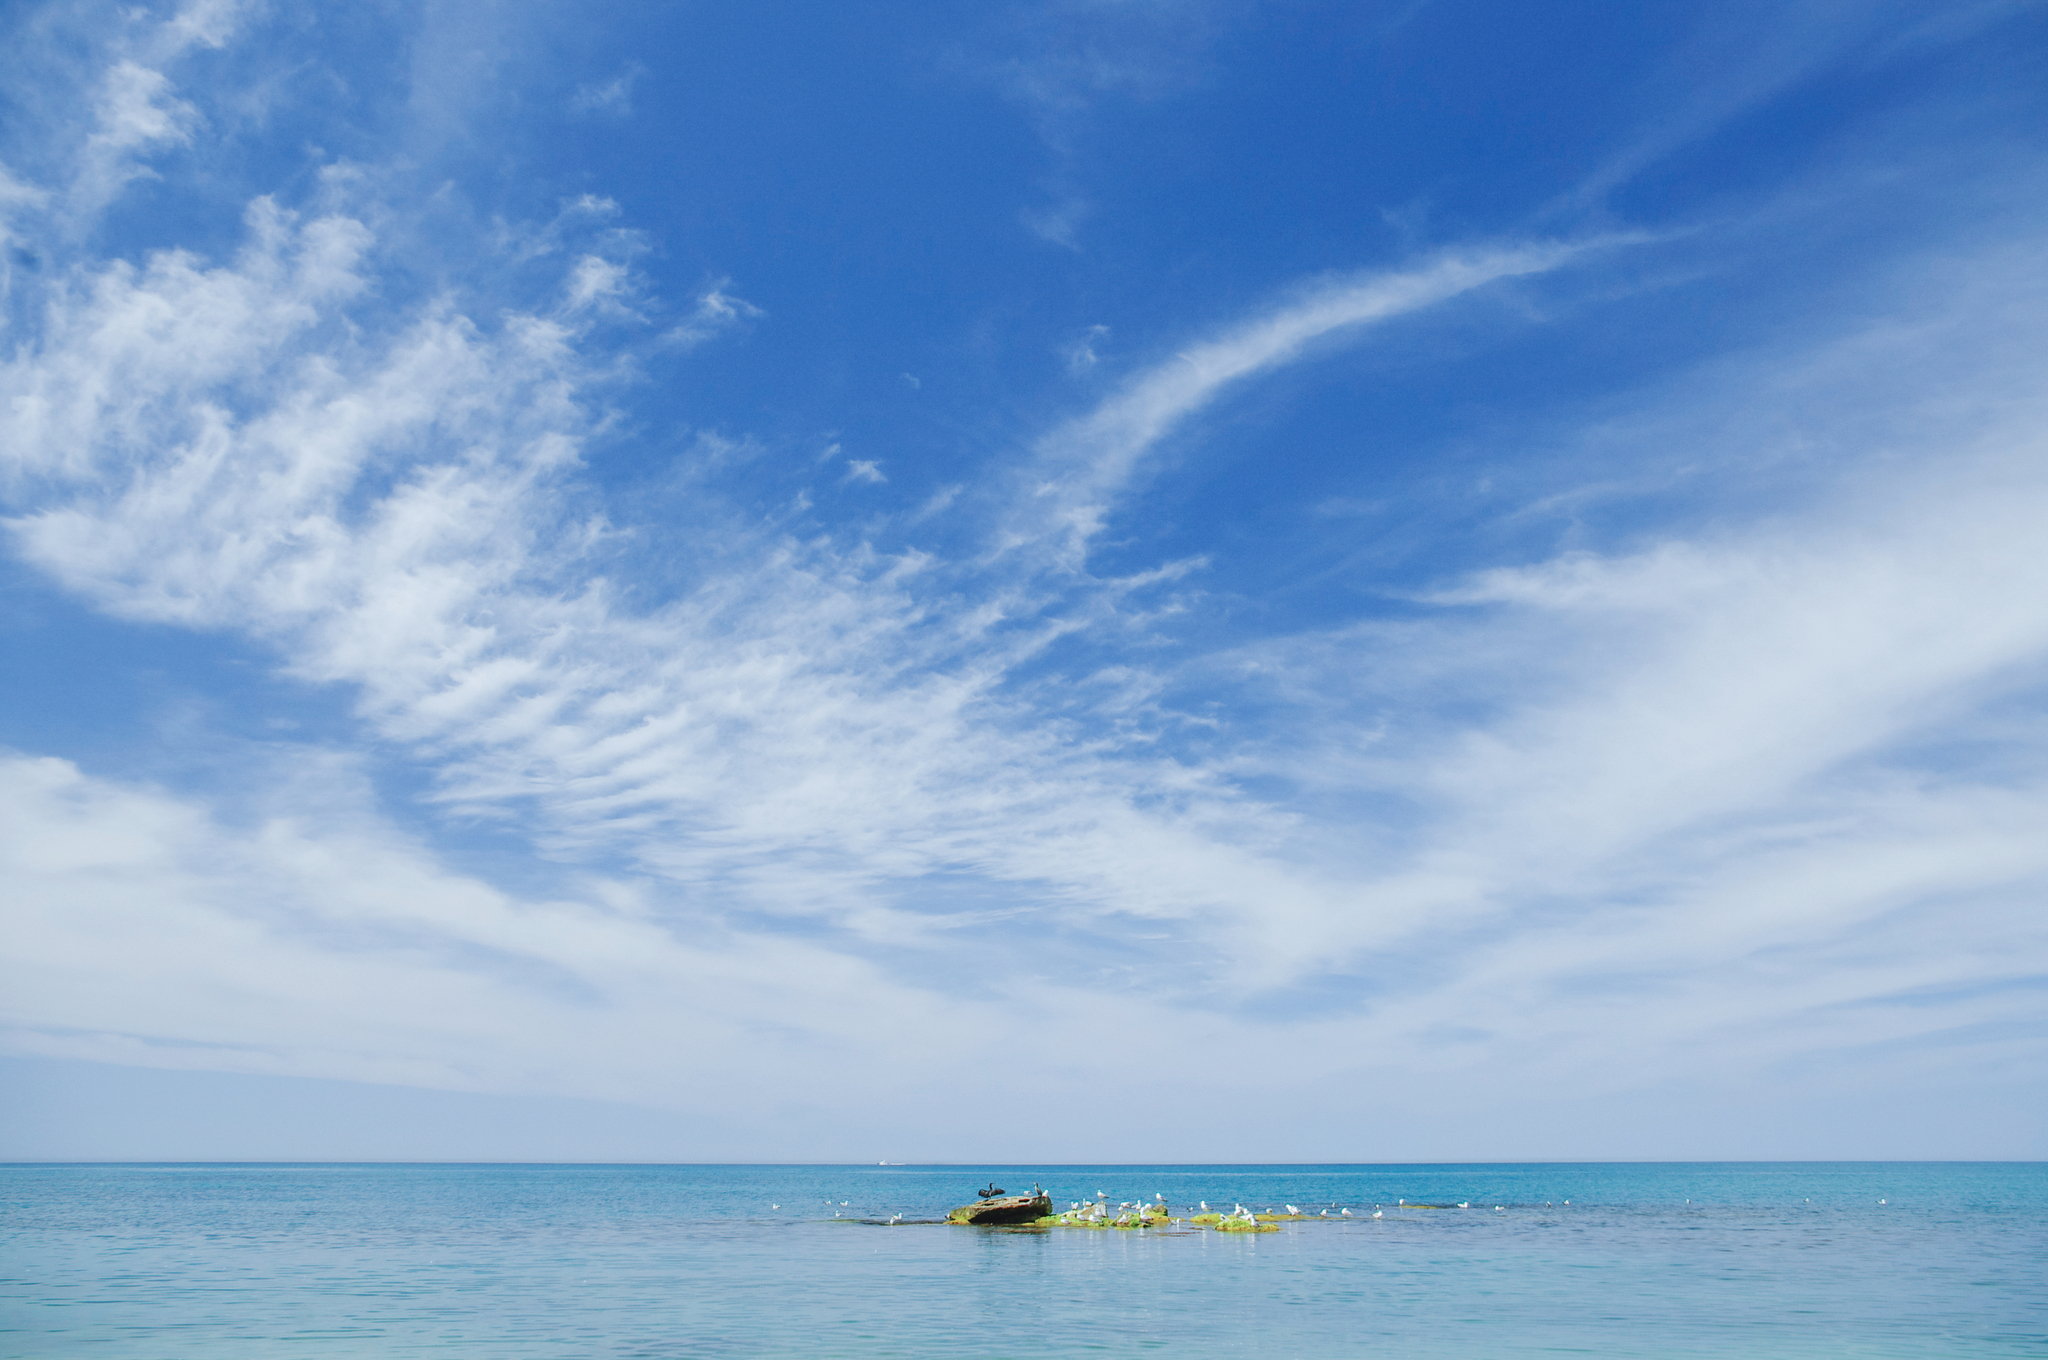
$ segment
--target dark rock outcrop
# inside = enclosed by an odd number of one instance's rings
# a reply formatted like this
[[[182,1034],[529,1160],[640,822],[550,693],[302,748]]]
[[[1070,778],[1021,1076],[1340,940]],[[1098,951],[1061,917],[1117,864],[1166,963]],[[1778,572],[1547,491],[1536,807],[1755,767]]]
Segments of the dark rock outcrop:
[[[1031,1223],[1052,1213],[1050,1197],[1041,1193],[1033,1195],[1015,1195],[984,1199],[952,1210],[947,1216],[949,1222],[988,1225]]]

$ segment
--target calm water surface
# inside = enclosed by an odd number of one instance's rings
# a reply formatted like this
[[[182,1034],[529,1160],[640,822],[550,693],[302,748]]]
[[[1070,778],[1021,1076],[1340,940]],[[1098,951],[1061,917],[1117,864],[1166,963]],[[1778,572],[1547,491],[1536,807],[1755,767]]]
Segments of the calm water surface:
[[[0,1168],[0,1356],[131,1359],[269,1357],[1107,1356],[1168,1351],[1187,1356],[1498,1357],[2048,1357],[2048,1164],[1763,1164],[1171,1167],[850,1167],[283,1165],[23,1166]],[[913,1223],[966,1200],[988,1178],[1015,1192],[1040,1181],[1060,1201],[1166,1199],[1174,1205],[1350,1207],[1354,1216],[1264,1234],[993,1230]]]

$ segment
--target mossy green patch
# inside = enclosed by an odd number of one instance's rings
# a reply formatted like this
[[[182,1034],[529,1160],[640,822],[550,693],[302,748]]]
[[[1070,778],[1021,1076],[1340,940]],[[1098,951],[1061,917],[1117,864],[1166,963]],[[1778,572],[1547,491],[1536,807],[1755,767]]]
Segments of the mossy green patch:
[[[1102,1230],[1109,1229],[1130,1230],[1168,1227],[1178,1222],[1163,1210],[1132,1210],[1113,1216],[1092,1214],[1084,1210],[1049,1216],[1036,1220],[1037,1224],[1049,1227],[1075,1227]]]

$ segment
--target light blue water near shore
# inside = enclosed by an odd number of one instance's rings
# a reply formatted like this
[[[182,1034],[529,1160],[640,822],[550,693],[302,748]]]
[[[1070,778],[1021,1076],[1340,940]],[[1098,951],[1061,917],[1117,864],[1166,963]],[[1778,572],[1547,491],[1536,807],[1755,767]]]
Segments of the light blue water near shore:
[[[1843,1164],[1087,1167],[394,1166],[390,1165],[25,1166],[0,1168],[0,1354],[10,1357],[291,1357],[1104,1356],[1168,1351],[1197,1356],[1517,1357],[2048,1357],[2048,1164]],[[1349,1206],[1355,1217],[1253,1236],[855,1224],[844,1218],[936,1217],[990,1179],[1015,1192],[1038,1180],[1061,1201],[1166,1199],[1174,1205]],[[1469,1209],[1401,1208],[1400,1200],[1471,1205]]]

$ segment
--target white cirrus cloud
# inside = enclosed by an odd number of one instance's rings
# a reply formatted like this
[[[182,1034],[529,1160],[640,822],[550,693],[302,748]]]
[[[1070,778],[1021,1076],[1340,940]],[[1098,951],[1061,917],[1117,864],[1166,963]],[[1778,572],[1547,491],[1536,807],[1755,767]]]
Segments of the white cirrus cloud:
[[[730,283],[730,279],[720,279],[706,288],[687,317],[664,334],[664,341],[684,349],[695,348],[750,321],[764,317],[766,313],[755,305],[726,291]]]
[[[1498,282],[1548,273],[1591,250],[1639,238],[1622,237],[1610,240],[1502,245],[1448,252],[1413,267],[1321,280],[1289,301],[1189,347],[1145,371],[1092,411],[1043,436],[1028,474],[1034,482],[1010,532],[1012,541],[1050,544],[1066,564],[1078,567],[1116,497],[1126,493],[1144,458],[1169,433],[1238,382],[1296,360],[1316,343],[1431,307]]]
[[[298,747],[264,817],[235,819],[205,799],[26,755],[0,759],[10,917],[9,1043],[39,1053],[673,1103],[798,1083],[824,1106],[880,1090],[927,1098],[972,1056],[1032,1064],[1081,1089],[1135,1070],[1226,1090],[1396,1077],[1453,1113],[1483,1106],[1460,1082],[1642,1086],[1685,1051],[1730,1084],[1828,1059],[1864,1083],[1966,1059],[1994,1070],[2038,1050],[2028,988],[2046,973],[2037,704],[2048,647],[2048,485],[2037,369],[2048,269],[2022,244],[1920,278],[1888,315],[1740,359],[1572,436],[1734,466],[1788,428],[1812,454],[1807,494],[1712,522],[1645,517],[1627,539],[1439,576],[1393,617],[1174,650],[1153,625],[1189,602],[1201,556],[1108,579],[1089,571],[1105,523],[1141,498],[1161,446],[1242,385],[1392,321],[1520,280],[1533,287],[1640,237],[1472,245],[1373,273],[1326,278],[1139,371],[1092,409],[1052,425],[1016,469],[977,470],[982,556],[878,548],[855,528],[802,534],[699,497],[681,525],[611,523],[582,466],[607,427],[593,317],[655,310],[620,254],[566,251],[561,224],[505,239],[520,261],[564,260],[547,303],[488,311],[449,295],[396,311],[380,296],[391,247],[367,207],[300,213],[258,197],[235,255],[98,258],[56,230],[30,322],[0,366],[0,460],[13,551],[90,606],[121,619],[241,634],[270,648],[283,672],[348,693],[359,731],[431,772],[429,831],[483,819],[585,877],[557,900],[458,873],[381,813],[349,759]],[[83,213],[203,127],[161,70],[121,56],[106,65],[66,201]],[[687,351],[763,315],[717,280],[665,340]],[[683,480],[745,461],[752,444],[704,435],[683,455]],[[991,987],[979,960],[1020,941],[1034,963]],[[7,195],[27,233],[55,193],[23,182]],[[909,524],[977,499],[950,484],[899,517]],[[1111,659],[1081,668],[1049,658],[1083,635]],[[658,555],[677,586],[636,592],[633,568]],[[225,31],[225,11],[187,11],[191,43]],[[847,460],[846,480],[884,485],[880,459]]]
[[[570,99],[569,106],[572,112],[622,118],[631,115],[634,88],[646,68],[634,61],[609,81],[580,85]]]

